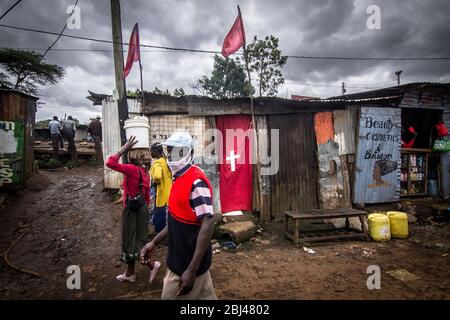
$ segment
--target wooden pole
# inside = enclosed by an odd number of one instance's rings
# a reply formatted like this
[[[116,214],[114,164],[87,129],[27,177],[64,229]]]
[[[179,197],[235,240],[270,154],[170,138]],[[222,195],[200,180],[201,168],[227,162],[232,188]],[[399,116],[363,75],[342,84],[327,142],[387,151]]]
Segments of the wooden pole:
[[[143,76],[142,71],[143,69],[140,58],[139,59],[140,77],[141,95],[142,95],[141,99],[141,103],[140,114],[143,115],[144,111],[145,98],[143,86]]]
[[[250,86],[250,102],[252,121],[252,126],[254,130],[254,142],[256,146],[255,148],[256,152],[256,163],[257,187],[259,194],[260,210],[261,220],[264,220],[265,217],[261,217],[266,214],[265,201],[263,200],[261,176],[261,165],[259,159],[259,152],[258,137],[257,126],[255,118],[254,110],[253,87],[251,81],[251,76],[249,66],[248,56],[245,41],[243,47],[244,52],[245,64],[248,78]],[[237,5],[238,9],[239,16],[241,16],[240,8]]]
[[[128,111],[125,80],[123,76],[124,64],[123,57],[122,32],[121,23],[120,0],[110,0],[111,10],[112,34],[115,72],[115,82],[119,97],[118,104],[119,122],[120,128],[121,146],[126,142],[126,136],[124,128],[124,123],[128,118]]]

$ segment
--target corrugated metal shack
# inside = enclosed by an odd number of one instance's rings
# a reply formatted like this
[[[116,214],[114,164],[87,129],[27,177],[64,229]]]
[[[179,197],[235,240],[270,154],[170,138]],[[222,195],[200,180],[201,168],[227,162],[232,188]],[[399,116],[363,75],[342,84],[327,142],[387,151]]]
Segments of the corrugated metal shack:
[[[267,147],[272,154],[279,153],[279,169],[276,174],[257,177],[255,169],[253,176],[253,210],[259,212],[261,220],[268,220],[283,217],[284,210],[305,210],[317,208],[329,208],[350,207],[354,203],[367,203],[397,201],[400,192],[400,117],[405,93],[418,90],[418,83],[392,88],[387,88],[383,91],[323,99],[298,101],[288,99],[264,97],[254,99],[256,125],[257,129],[279,129],[279,140],[271,143],[270,134],[258,132],[258,147]],[[213,140],[204,133],[209,128],[215,128],[216,117],[226,115],[250,115],[249,99],[228,99],[216,100],[205,97],[193,96],[176,97],[147,94],[145,98],[144,114],[150,118],[150,138],[151,142],[165,140],[174,130],[185,129],[192,133],[197,143],[196,154],[202,154],[202,149]],[[385,186],[389,184],[391,188],[382,188],[378,185],[372,185],[375,157],[372,162],[364,166],[365,152],[370,149],[379,152],[388,146],[392,149],[388,152],[397,164]],[[219,177],[216,165],[202,165],[214,185],[215,210],[220,212],[219,185]],[[109,139],[104,141],[104,157],[119,149],[119,140],[118,125],[110,126]],[[366,132],[364,138],[375,136],[371,141],[362,143],[361,137],[368,115],[372,117],[372,121],[386,122],[390,128]],[[110,121],[117,124],[117,110],[112,99],[104,99],[103,127]],[[137,115],[140,111],[139,100],[128,98],[129,116]],[[105,184],[118,186],[117,176],[105,170]],[[448,187],[448,182],[443,167],[441,177],[441,191]],[[441,93],[443,97],[448,94],[448,85],[441,85]],[[374,139],[388,135],[388,144]],[[448,154],[442,154],[442,167],[448,159]],[[448,107],[445,100],[439,107],[441,111]],[[110,116],[104,113],[112,112]]]
[[[329,98],[329,100],[361,100],[366,99],[371,100],[392,98],[391,104],[383,104],[381,109],[361,104],[358,110],[356,130],[356,139],[355,180],[353,186],[352,203],[377,203],[398,201],[401,197],[424,196],[437,196],[448,197],[450,193],[450,164],[448,152],[433,152],[432,147],[437,137],[435,126],[441,120],[445,121],[447,128],[450,124],[448,116],[450,105],[450,83],[436,83],[420,82],[376,90]],[[410,127],[414,128],[417,134],[412,147],[402,146],[402,141],[407,142]]]
[[[0,190],[23,187],[26,179],[33,173],[33,152],[34,138],[33,140],[36,109],[36,102],[38,98],[16,90],[7,88],[0,88]]]

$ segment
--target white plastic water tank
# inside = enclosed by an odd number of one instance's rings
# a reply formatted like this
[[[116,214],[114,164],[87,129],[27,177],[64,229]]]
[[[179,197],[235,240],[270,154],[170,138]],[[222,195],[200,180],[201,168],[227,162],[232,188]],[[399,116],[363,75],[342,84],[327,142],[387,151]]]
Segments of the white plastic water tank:
[[[135,136],[138,141],[133,147],[132,149],[141,148],[150,148],[149,137],[149,131],[150,127],[148,118],[144,116],[137,116],[132,119],[125,120],[124,127],[126,131],[126,135],[127,141],[131,136]]]

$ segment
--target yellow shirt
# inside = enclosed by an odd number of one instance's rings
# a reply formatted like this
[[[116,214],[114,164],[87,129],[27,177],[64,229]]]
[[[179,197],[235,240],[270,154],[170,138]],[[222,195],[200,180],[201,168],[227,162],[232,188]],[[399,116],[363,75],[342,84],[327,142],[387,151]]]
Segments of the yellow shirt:
[[[152,179],[152,183],[156,183],[156,207],[162,207],[167,205],[169,197],[172,184],[172,179],[171,172],[164,157],[154,160],[150,170],[150,174]]]

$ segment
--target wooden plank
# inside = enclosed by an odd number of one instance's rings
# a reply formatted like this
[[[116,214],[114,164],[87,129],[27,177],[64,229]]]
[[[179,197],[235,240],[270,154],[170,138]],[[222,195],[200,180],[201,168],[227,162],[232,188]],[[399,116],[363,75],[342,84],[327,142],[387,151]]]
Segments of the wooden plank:
[[[367,214],[366,212],[350,212],[346,213],[337,213],[319,214],[299,213],[284,213],[289,216],[293,219],[315,219],[332,218],[336,218],[343,217],[341,218],[350,217],[355,217],[363,215],[363,216]]]
[[[306,239],[311,242],[316,241],[333,240],[344,239],[361,238],[365,238],[365,235],[362,233],[355,233],[353,234],[342,235],[324,236],[318,236],[305,238],[302,236],[300,237],[300,241],[302,240],[306,240]]]

